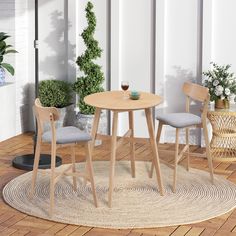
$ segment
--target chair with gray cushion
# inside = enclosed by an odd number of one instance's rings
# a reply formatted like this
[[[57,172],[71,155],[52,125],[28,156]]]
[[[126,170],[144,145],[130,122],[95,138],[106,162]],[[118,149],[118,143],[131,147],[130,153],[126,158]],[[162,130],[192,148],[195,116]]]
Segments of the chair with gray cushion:
[[[209,170],[212,183],[213,183],[213,168],[211,155],[210,155],[208,134],[206,122],[208,105],[209,101],[209,96],[208,89],[204,87],[197,84],[186,82],[183,86],[183,91],[186,96],[186,112],[182,113],[159,114],[155,117],[159,122],[156,140],[157,140],[157,146],[159,143],[161,134],[162,126],[164,125],[168,125],[176,128],[176,135],[175,152],[174,163],[172,164],[163,160],[161,161],[174,169],[173,188],[173,192],[177,191],[176,190],[177,173],[177,169],[178,163],[184,159],[186,154],[187,160],[187,170],[189,170],[189,127],[202,127],[203,129],[206,146],[206,154],[208,161]],[[201,117],[194,114],[190,113],[190,99],[201,102],[203,106]],[[180,153],[179,151],[179,129],[186,129],[186,144]],[[153,171],[153,163],[152,165],[151,172],[150,176],[152,177]]]
[[[31,198],[34,196],[35,186],[38,169],[40,153],[41,145],[42,142],[51,143],[51,159],[50,194],[50,217],[53,211],[54,205],[54,195],[55,185],[59,178],[64,175],[73,177],[73,188],[75,192],[77,188],[77,177],[82,177],[86,180],[90,181],[92,189],[95,206],[97,207],[97,200],[94,181],[92,163],[90,147],[91,143],[91,136],[75,127],[71,126],[59,128],[56,130],[54,122],[58,120],[60,115],[58,110],[53,107],[43,107],[38,98],[35,100],[34,111],[36,117],[38,130],[34,164],[33,169],[33,173],[31,187]],[[57,148],[67,146],[71,148],[71,152],[72,164],[62,171],[58,171],[55,167],[56,153]],[[80,173],[76,171],[75,151],[75,147],[77,143],[85,145],[86,155],[86,169],[88,173]],[[52,130],[43,133],[44,122],[49,122]]]

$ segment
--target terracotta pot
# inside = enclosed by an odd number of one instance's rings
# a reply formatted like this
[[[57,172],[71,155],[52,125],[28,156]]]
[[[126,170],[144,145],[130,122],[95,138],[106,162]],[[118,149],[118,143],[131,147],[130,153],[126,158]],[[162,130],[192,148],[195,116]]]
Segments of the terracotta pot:
[[[219,99],[215,100],[215,108],[218,109],[229,109],[230,105],[229,100],[227,99]]]

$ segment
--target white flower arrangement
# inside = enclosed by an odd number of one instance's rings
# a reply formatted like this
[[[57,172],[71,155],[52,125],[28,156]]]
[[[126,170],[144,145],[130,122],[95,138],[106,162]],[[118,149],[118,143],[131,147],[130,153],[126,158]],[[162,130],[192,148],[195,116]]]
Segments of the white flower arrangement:
[[[213,67],[213,69],[206,72],[202,72],[205,77],[203,81],[204,86],[209,88],[209,92],[211,101],[214,101],[218,99],[224,99],[231,100],[232,102],[232,98],[235,99],[236,89],[236,78],[233,73],[229,72],[231,65],[227,65],[219,66],[215,63],[211,63]]]
[[[219,86],[216,86],[214,92],[216,96],[221,96],[223,93],[224,89],[221,85],[217,85]],[[214,85],[214,82],[213,83]]]

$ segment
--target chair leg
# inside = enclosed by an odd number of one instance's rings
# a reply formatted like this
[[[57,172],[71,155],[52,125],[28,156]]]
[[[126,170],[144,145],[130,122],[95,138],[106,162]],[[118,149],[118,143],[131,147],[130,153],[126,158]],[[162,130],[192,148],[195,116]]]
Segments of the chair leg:
[[[186,128],[186,144],[188,148],[187,149],[187,171],[189,171],[190,167],[189,151],[189,128]]]
[[[135,178],[135,145],[133,140],[130,143],[131,159],[131,169],[132,177]],[[133,139],[134,137],[134,124],[133,115],[133,111],[129,111],[129,129],[131,129],[131,133],[130,137]]]
[[[71,152],[72,166],[72,172],[75,173],[76,173],[76,167],[75,152],[75,147],[74,143],[71,147]],[[75,192],[77,189],[77,185],[76,176],[73,176],[73,188]]]
[[[210,150],[210,146],[208,134],[207,127],[205,122],[203,122],[203,130],[205,141],[206,150],[206,154],[208,161],[208,166],[210,174],[210,176],[212,184],[214,184],[214,179],[213,164],[211,155]]]
[[[85,173],[87,173],[89,168],[88,167],[88,161],[86,157],[85,164]],[[83,181],[84,186],[86,186],[87,182],[87,180],[85,177]]]
[[[180,129],[176,128],[176,137],[175,150],[175,154],[174,167],[174,171],[173,186],[173,191],[175,194],[176,190],[177,174],[178,159],[179,145],[179,130]]]
[[[159,145],[161,135],[163,124],[163,123],[159,121],[158,127],[157,134],[156,138],[157,146]],[[154,165],[152,160],[152,162],[151,169],[149,177],[152,178],[153,177]]]
[[[98,203],[97,198],[95,185],[94,180],[94,175],[92,163],[91,148],[91,142],[88,142],[86,145],[85,150],[86,148],[86,161],[87,169],[89,174],[91,185],[93,196],[95,207],[98,207]]]
[[[50,186],[50,209],[49,213],[50,217],[52,216],[54,207],[54,202],[55,186],[55,181],[54,183],[55,177],[55,172],[56,156],[56,144],[52,143],[51,146],[52,144],[51,151],[51,169]]]
[[[33,168],[32,180],[31,185],[30,198],[32,199],[34,195],[35,190],[35,186],[37,175],[39,163],[40,156],[41,144],[41,137],[38,136],[36,146],[35,156]]]

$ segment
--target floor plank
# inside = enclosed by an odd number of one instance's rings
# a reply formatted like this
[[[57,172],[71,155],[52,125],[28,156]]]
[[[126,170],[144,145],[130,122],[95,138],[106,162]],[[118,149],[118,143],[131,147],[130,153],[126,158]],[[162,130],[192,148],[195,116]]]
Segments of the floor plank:
[[[31,235],[35,236],[38,235],[42,236],[57,235],[84,236],[157,236],[179,236],[183,235],[188,236],[236,236],[236,210],[230,212],[219,217],[195,224],[171,227],[165,227],[150,229],[138,229],[118,230],[86,227],[63,224],[49,221],[26,215],[6,205],[0,193],[0,235],[9,235],[16,236]],[[25,172],[21,170],[16,169],[11,166],[12,159],[17,155],[31,153],[33,142],[31,133],[26,133],[0,143],[0,190],[2,190],[6,183],[17,176]],[[224,163],[214,162],[215,169],[224,177],[236,183],[236,163]],[[141,143],[135,144],[137,160],[151,160],[152,153],[149,144]],[[94,149],[94,160],[109,160],[110,156],[109,149],[111,143],[107,141]],[[207,160],[201,157],[191,157],[191,167],[207,170]],[[123,159],[125,160],[129,158],[129,145],[125,142],[123,147],[117,151],[117,160]],[[63,163],[67,163],[71,160],[67,148],[58,150],[58,154],[62,157]],[[84,161],[84,148],[79,145],[76,149],[76,158],[77,162]],[[174,144],[161,144],[159,150],[174,150]],[[196,146],[191,146],[191,150],[202,154],[205,150]],[[50,153],[50,145],[43,145],[42,150],[45,153]],[[160,157],[167,157],[160,151]],[[172,157],[168,156],[167,160],[171,161]],[[185,159],[182,164],[185,165]]]
[[[170,235],[173,236],[179,236],[186,235],[191,229],[191,227],[189,226],[180,226]]]

